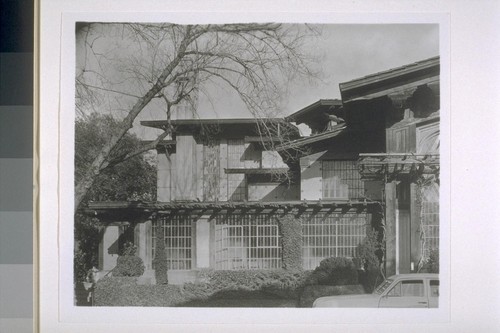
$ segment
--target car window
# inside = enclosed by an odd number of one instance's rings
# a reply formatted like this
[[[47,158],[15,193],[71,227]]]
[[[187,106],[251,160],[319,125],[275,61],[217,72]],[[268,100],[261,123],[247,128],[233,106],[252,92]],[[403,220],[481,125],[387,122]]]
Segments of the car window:
[[[374,293],[381,295],[392,283],[394,281],[391,279],[386,279],[384,282],[375,289]]]
[[[398,283],[388,292],[387,296],[400,297],[420,297],[424,296],[424,285],[422,280],[405,280]]]
[[[439,280],[431,280],[430,283],[430,296],[433,297],[438,297],[439,295]]]

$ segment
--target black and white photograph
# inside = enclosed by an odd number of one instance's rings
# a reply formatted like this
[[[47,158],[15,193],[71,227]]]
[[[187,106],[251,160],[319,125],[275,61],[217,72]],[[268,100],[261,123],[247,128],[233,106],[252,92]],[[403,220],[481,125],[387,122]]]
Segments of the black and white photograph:
[[[354,1],[312,0],[308,2],[224,0],[114,1],[41,0],[35,7],[35,51],[34,138],[33,168],[35,172],[34,197],[34,328],[50,333],[111,332],[331,332],[496,332],[498,328],[498,225],[495,215],[498,193],[500,156],[494,148],[500,137],[497,107],[500,64],[496,61],[500,43],[497,31],[500,5],[491,0]]]
[[[77,21],[74,25],[75,56],[74,87],[74,192],[73,303],[78,307],[297,308],[438,308],[440,304],[440,82],[441,64],[439,23],[328,23],[237,22],[209,24]]]

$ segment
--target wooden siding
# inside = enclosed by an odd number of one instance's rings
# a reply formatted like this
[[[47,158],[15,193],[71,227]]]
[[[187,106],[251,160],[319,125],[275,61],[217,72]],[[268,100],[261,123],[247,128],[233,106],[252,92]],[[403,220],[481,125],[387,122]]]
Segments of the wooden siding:
[[[248,201],[256,201],[275,202],[279,201],[300,200],[299,192],[299,188],[298,184],[294,185],[288,186],[284,184],[274,183],[248,183]]]
[[[168,155],[163,153],[159,153],[157,157],[158,158],[157,173],[157,197],[158,201],[167,202],[172,200],[171,190],[172,186],[172,170],[174,166],[175,160],[175,154]]]
[[[410,124],[406,125],[399,125],[395,127],[386,130],[386,147],[388,153],[407,153],[416,151],[415,128],[415,124]]]
[[[258,145],[253,143],[245,143],[244,168],[259,168],[261,167],[262,157],[262,152]]]
[[[262,151],[262,168],[286,168],[288,167],[283,161],[280,155],[275,151]]]
[[[177,150],[176,163],[180,166],[175,169],[175,200],[195,200],[197,192],[196,187],[196,181],[197,177],[196,172],[196,143],[192,135],[181,135],[177,137]]]

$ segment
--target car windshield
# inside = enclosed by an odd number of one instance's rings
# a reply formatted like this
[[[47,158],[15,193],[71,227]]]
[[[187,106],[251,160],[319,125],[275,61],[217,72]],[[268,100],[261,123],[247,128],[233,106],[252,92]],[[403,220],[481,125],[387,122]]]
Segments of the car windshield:
[[[378,286],[374,291],[374,294],[378,294],[379,295],[383,293],[391,284],[394,281],[391,279],[386,279],[383,283]]]

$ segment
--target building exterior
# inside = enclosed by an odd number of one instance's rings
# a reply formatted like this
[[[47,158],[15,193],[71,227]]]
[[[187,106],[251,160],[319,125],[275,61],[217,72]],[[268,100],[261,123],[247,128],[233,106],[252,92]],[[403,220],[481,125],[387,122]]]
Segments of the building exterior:
[[[372,228],[378,230],[386,245],[385,258],[387,273],[416,271],[431,249],[438,246],[439,149],[439,57],[341,84],[342,100],[320,100],[282,119],[172,119],[173,137],[158,144],[158,177],[157,202],[99,202],[89,204],[88,212],[98,216],[106,225],[101,242],[100,269],[111,270],[116,263],[118,243],[126,239],[133,239],[146,266],[146,273],[153,277],[153,259],[157,240],[164,239],[169,263],[169,282],[176,283],[195,280],[199,270],[208,268],[225,270],[295,268],[314,269],[322,259],[334,256],[354,257],[357,246]],[[288,224],[294,224],[300,235],[300,242],[290,243],[287,237]],[[167,120],[143,121],[144,126],[162,128],[167,125]],[[297,126],[305,123],[311,130],[311,136],[300,137]]]
[[[439,148],[440,144],[439,87],[439,57],[436,57],[341,84],[340,88],[346,114],[361,112],[381,112],[385,119],[385,151],[381,153],[360,154],[360,171],[364,179],[383,181],[383,201],[385,208],[384,226],[385,234],[385,267],[387,274],[417,272],[432,251],[439,249],[439,179],[440,159]]]

